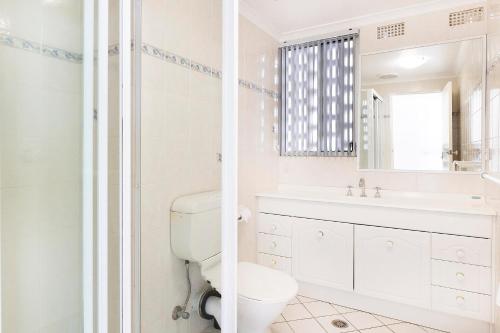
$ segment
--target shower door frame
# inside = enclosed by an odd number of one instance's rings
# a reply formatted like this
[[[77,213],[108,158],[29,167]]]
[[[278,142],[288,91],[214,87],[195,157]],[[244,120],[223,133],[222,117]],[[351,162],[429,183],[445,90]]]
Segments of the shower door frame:
[[[82,116],[83,125],[82,180],[82,280],[83,310],[83,333],[108,333],[108,327],[108,193],[108,64],[108,25],[109,5],[108,0],[83,0],[83,69]],[[94,187],[94,152],[97,157],[97,171],[96,183]],[[94,107],[96,107],[97,126],[94,126]],[[95,58],[95,49],[97,41],[97,55]],[[97,141],[94,136],[94,129],[97,134]],[[97,75],[93,74],[97,68]],[[93,218],[96,211],[96,220]]]
[[[140,309],[141,305],[140,292],[140,173],[141,71],[142,42],[141,37],[141,0],[120,0],[120,45],[130,45],[134,42],[133,52],[128,52],[128,47],[122,47],[126,52],[120,52],[120,114],[121,118],[120,201],[120,264],[121,286],[120,290],[121,304],[120,312],[121,333],[140,333]],[[223,332],[232,333],[237,331],[237,276],[238,240],[237,225],[238,125],[238,37],[239,5],[237,0],[222,0],[223,37],[222,46],[222,153],[222,231],[221,238],[222,252],[221,265],[222,283],[221,292],[222,296],[221,327]],[[134,68],[132,68],[132,54],[134,54]],[[132,89],[133,77],[136,81]]]

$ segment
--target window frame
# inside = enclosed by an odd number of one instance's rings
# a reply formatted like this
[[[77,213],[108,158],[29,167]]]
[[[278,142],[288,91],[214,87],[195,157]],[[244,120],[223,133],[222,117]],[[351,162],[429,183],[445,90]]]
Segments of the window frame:
[[[279,144],[280,156],[287,156],[350,157],[357,157],[357,140],[358,121],[357,117],[359,52],[359,33],[357,32],[317,40],[288,45],[284,44],[279,50],[279,83],[280,93],[278,119],[279,123]],[[293,49],[317,47],[318,45],[317,59],[313,59],[317,62],[318,69],[316,73],[318,84],[315,99],[317,103],[317,112],[316,135],[315,150],[310,146],[303,148],[288,148],[289,126],[287,103],[288,96],[287,91],[287,76],[284,71],[288,69],[287,52]],[[325,65],[326,50],[338,52],[338,46],[326,46],[340,43],[342,42],[353,42],[348,46],[341,46],[341,52],[348,51],[351,58],[347,61],[347,73],[346,69],[346,62],[342,60],[343,72],[349,75],[347,84],[343,83],[343,88],[348,94],[348,109],[347,114],[345,106],[341,110],[337,110],[338,103],[335,98],[331,104],[336,111],[327,115],[324,109],[328,105],[324,96],[326,71],[337,66],[333,66],[329,68]],[[325,115],[336,120],[341,111],[345,114],[341,117],[343,124],[339,129],[348,130],[347,139],[343,133],[341,145],[337,144],[339,127],[333,129],[334,125],[330,123],[331,131],[325,131],[326,126]],[[307,107],[307,113],[301,114],[308,117],[311,112]],[[339,84],[335,81],[334,86],[338,92]],[[310,127],[303,135],[310,135]],[[299,120],[298,124],[304,124],[306,120]],[[343,118],[346,113],[348,124]],[[295,138],[294,144],[301,139]],[[333,144],[335,149],[331,149]],[[344,144],[345,148],[341,150]]]

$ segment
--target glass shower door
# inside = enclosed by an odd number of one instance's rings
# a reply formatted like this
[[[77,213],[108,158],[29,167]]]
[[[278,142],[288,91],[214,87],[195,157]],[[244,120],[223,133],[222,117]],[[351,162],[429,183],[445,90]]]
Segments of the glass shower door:
[[[97,33],[98,9],[93,0],[0,0],[0,262],[1,332],[43,333],[92,332],[97,330],[98,318],[107,313],[107,302],[98,302],[109,295],[97,293],[97,285],[108,287],[98,273],[109,268],[99,265],[100,251],[108,246],[107,241],[97,248],[101,230],[107,230],[108,218],[98,219],[99,208],[108,208],[108,200],[103,200],[103,194],[108,192],[106,184],[99,190],[102,175],[113,172],[106,167],[106,172],[97,172],[103,165],[98,152],[107,152],[108,137],[99,136],[98,129],[102,116],[108,113],[107,107],[99,109],[97,96],[107,99],[107,91],[98,92],[99,70],[98,40],[104,26]],[[112,278],[117,275],[104,274]]]

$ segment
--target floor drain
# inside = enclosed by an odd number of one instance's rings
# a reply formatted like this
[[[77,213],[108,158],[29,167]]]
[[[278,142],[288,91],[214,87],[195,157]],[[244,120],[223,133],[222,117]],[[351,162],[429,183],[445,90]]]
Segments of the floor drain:
[[[338,320],[333,320],[331,323],[334,327],[339,328],[347,328],[349,325],[346,321],[342,320],[340,320],[336,319]]]

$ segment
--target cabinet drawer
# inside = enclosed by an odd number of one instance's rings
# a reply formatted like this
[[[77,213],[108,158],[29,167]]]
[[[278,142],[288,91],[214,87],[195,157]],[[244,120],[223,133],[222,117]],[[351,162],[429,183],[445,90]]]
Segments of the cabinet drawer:
[[[276,235],[286,236],[291,237],[292,233],[292,228],[291,217],[269,214],[260,213],[258,217],[258,232]]]
[[[432,258],[437,259],[472,264],[491,267],[491,241],[488,239],[475,238],[471,237],[457,236],[437,234],[432,234]]]
[[[272,255],[262,253],[258,253],[258,263],[264,266],[291,274],[291,259],[289,258]]]
[[[491,322],[492,318],[491,311],[491,296],[440,287],[434,286],[432,288],[432,309],[458,315],[485,321]]]
[[[466,264],[449,262],[437,260],[432,260],[432,284],[434,285],[446,287],[491,295],[491,269],[487,267],[470,265]]]
[[[266,234],[262,233],[258,233],[258,242],[257,246],[258,248],[258,252],[269,254],[287,257],[291,257],[291,239],[286,237]]]

